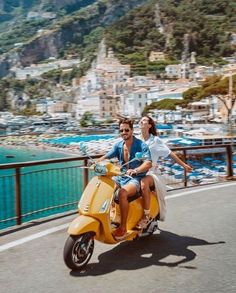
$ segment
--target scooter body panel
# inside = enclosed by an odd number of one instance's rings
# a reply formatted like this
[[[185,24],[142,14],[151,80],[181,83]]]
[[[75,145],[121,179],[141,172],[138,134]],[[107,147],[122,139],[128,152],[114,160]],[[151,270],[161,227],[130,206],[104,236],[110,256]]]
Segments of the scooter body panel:
[[[83,193],[79,203],[79,212],[80,214],[89,215],[94,215],[92,216],[96,218],[98,217],[100,218],[109,209],[112,198],[115,185],[114,181],[110,178],[105,177],[101,176],[94,176],[90,181],[86,187]]]
[[[79,235],[92,231],[96,233],[96,235],[99,235],[100,233],[100,223],[98,220],[91,217],[86,216],[82,215],[79,215],[78,217],[73,220],[69,226],[68,231],[69,234],[72,235]]]

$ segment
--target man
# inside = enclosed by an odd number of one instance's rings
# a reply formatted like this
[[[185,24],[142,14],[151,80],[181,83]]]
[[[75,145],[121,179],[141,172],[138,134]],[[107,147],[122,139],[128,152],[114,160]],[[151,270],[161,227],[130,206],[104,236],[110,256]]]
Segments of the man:
[[[126,226],[127,219],[129,206],[128,197],[135,195],[139,191],[140,187],[140,183],[141,179],[145,176],[148,170],[152,167],[151,156],[148,146],[141,140],[133,136],[133,122],[129,119],[124,119],[119,122],[119,130],[123,141],[118,142],[113,146],[112,150],[98,160],[101,161],[105,159],[118,158],[120,165],[122,165],[135,158],[135,154],[138,152],[142,152],[142,156],[145,158],[144,161],[136,160],[127,164],[122,168],[125,169],[127,175],[132,176],[132,178],[125,176],[117,176],[113,178],[116,183],[118,189],[119,188],[118,194],[119,198],[119,202],[121,214],[121,222],[119,227],[115,231],[113,235],[116,240],[121,240],[125,238],[127,233]]]

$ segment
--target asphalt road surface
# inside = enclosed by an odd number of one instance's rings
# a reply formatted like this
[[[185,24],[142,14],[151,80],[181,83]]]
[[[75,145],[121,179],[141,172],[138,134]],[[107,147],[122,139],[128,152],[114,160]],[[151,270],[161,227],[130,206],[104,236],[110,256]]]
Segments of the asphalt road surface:
[[[124,242],[117,245],[107,245],[95,242],[94,254],[85,270],[81,272],[72,272],[65,266],[62,258],[64,245],[67,235],[65,226],[69,223],[74,216],[64,217],[56,220],[43,223],[37,222],[30,227],[24,227],[13,232],[0,231],[0,293],[18,293],[91,292],[148,292],[207,293],[236,292],[236,182],[220,185],[209,185],[205,187],[167,192],[167,208],[168,212],[166,221],[159,224],[160,231],[150,237],[131,242]],[[57,226],[57,231],[52,231]]]

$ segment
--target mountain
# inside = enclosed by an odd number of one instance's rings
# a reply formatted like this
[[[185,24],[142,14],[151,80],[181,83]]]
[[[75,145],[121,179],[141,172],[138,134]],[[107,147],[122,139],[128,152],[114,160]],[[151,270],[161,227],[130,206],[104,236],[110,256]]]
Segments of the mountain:
[[[180,59],[184,61],[189,57],[191,52],[195,52],[197,57],[197,62],[201,64],[206,64],[219,63],[223,62],[222,57],[230,56],[236,52],[236,2],[231,0],[153,0],[132,11],[111,26],[106,31],[106,38],[108,46],[111,47],[122,62],[131,64],[133,73],[144,74],[148,72],[155,72],[162,71],[164,66]],[[149,62],[148,57],[151,51],[161,51],[165,53],[167,58],[166,62]]]
[[[27,66],[33,63],[37,63],[51,57],[59,57],[76,56],[89,64],[96,54],[97,45],[104,36],[109,47],[112,47],[115,53],[123,63],[131,63],[133,73],[142,74],[153,72],[161,72],[167,64],[173,63],[182,58],[184,60],[189,57],[190,52],[196,52],[198,63],[205,63],[222,62],[221,57],[232,55],[235,51],[235,32],[236,17],[235,11],[236,7],[235,0],[128,0],[51,0],[0,0],[0,77],[7,75],[11,67],[15,65]],[[148,58],[151,51],[163,51],[167,57],[163,62],[150,62]]]
[[[11,51],[2,56],[0,64],[0,77],[5,75],[9,72],[9,68],[15,64],[26,66],[46,59],[52,56],[57,58],[65,55],[65,51],[74,46],[78,46],[80,50],[76,54],[83,59],[83,49],[87,44],[92,47],[93,52],[101,38],[103,29],[113,23],[132,9],[145,2],[145,0],[103,0],[99,1],[83,1],[85,3],[95,2],[83,8],[64,15],[63,17],[56,17],[52,23],[47,19],[43,19],[40,15],[32,20],[23,22],[14,35],[11,30],[8,34],[0,35],[0,44],[4,54],[3,45],[6,40],[5,46],[10,44],[9,50]],[[63,1],[71,4],[63,7],[63,9],[70,7],[78,7],[72,6],[72,2],[77,5],[83,2],[78,0],[70,1]],[[42,30],[44,21],[48,22],[46,26]],[[32,26],[37,28],[37,32],[32,30]],[[90,41],[89,34],[92,34]],[[40,1],[45,3],[50,1]],[[40,24],[42,28],[38,30]],[[13,49],[10,48],[17,47]],[[94,39],[95,43],[93,44]]]

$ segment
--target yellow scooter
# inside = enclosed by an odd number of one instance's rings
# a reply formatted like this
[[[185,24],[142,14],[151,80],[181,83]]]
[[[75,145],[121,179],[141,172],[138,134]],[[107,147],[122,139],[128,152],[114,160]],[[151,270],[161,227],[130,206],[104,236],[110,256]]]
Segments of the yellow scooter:
[[[94,239],[109,244],[116,244],[118,241],[114,239],[112,234],[116,228],[116,224],[119,223],[120,217],[119,205],[115,197],[115,183],[112,179],[113,176],[122,175],[121,168],[115,164],[107,160],[100,163],[95,163],[89,168],[95,170],[96,176],[92,178],[86,187],[83,193],[78,206],[78,216],[73,220],[68,229],[69,236],[64,247],[64,261],[68,268],[75,270],[80,270],[86,266],[92,256],[94,248]],[[158,227],[157,220],[159,212],[159,206],[156,194],[152,190],[151,194],[150,215],[152,219],[145,230],[141,230],[134,229],[138,222],[141,218],[143,214],[142,198],[139,194],[130,199],[129,209],[127,223],[127,235],[125,240],[133,240],[140,236],[151,235]],[[141,156],[137,154],[137,159]]]

